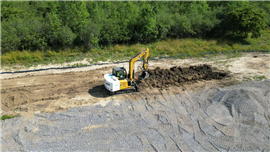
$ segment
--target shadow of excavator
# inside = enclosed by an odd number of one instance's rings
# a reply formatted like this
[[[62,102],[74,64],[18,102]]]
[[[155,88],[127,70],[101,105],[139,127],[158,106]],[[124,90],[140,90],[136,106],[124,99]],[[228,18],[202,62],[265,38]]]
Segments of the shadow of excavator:
[[[105,85],[98,85],[100,86],[96,86],[91,89],[88,90],[88,93],[92,96],[98,98],[102,98],[111,96],[109,91],[103,86]]]

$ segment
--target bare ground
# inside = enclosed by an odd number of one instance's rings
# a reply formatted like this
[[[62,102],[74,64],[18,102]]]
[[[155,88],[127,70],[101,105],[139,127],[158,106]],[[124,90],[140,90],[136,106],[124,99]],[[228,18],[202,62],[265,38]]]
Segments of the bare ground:
[[[95,66],[70,70],[53,70],[37,72],[16,74],[1,74],[1,115],[6,114],[12,115],[19,113],[22,117],[6,120],[2,122],[2,150],[39,151],[50,150],[55,151],[72,150],[105,151],[134,150],[141,151],[145,150],[154,151],[250,151],[258,150],[263,151],[269,151],[270,102],[270,81],[243,83],[241,82],[258,77],[263,76],[270,80],[269,54],[257,53],[246,53],[240,57],[227,59],[226,56],[220,56],[186,59],[165,59],[154,61],[149,61],[150,70],[155,77],[140,83],[141,92],[110,96],[108,91],[103,86],[103,75],[110,72],[112,67],[124,65]],[[171,83],[168,78],[173,76],[170,71],[178,71],[178,79]],[[208,79],[203,75],[205,71],[214,77]],[[204,64],[213,65],[204,70]],[[163,80],[161,84],[152,79]],[[137,68],[137,77],[140,72]],[[156,66],[162,68],[156,70]],[[124,63],[125,68],[129,66]],[[137,62],[137,66],[142,64]]]
[[[108,92],[103,86],[103,75],[111,72],[112,67],[117,66],[125,66],[128,70],[128,63],[123,64],[106,66],[95,66],[64,70],[52,70],[37,72],[14,74],[1,74],[1,115],[6,114],[14,115],[14,114],[19,113],[22,115],[32,115],[36,112],[54,112],[74,107],[88,106],[94,104],[106,103],[111,97]],[[269,63],[270,61],[269,54],[257,53],[247,53],[242,55],[242,57],[228,59],[224,56],[212,56],[200,58],[182,59],[166,59],[149,61],[149,69],[154,69],[157,67],[168,69],[177,66],[186,67],[205,64],[212,65],[210,66],[228,74],[225,78],[216,80],[209,80],[202,79],[198,81],[189,82],[178,85],[180,91],[177,93],[183,93],[189,91],[195,91],[204,90],[214,85],[225,86],[239,83],[248,78],[252,79],[255,76],[264,76],[269,79],[270,77]],[[139,92],[126,95],[119,95],[113,98],[120,99],[131,95],[138,96]],[[153,89],[153,87],[142,85],[141,89]],[[139,76],[139,68],[136,68],[137,74]],[[141,66],[141,62],[137,62],[136,65]],[[173,91],[176,89],[170,89]]]

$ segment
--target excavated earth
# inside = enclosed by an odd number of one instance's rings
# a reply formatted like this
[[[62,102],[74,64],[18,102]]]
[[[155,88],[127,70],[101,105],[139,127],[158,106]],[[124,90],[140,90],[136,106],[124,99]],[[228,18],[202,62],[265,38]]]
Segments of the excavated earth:
[[[42,73],[42,72],[8,75],[1,75],[1,115],[7,114],[12,115],[18,114],[22,116],[1,121],[1,151],[270,151],[269,145],[270,141],[270,95],[269,66],[270,58],[269,54],[249,54],[245,56],[224,62],[219,58],[217,64],[195,60],[168,60],[152,61],[149,65],[150,78],[139,81],[138,76],[142,73],[138,71],[135,76],[141,91],[127,94],[120,94],[113,96],[103,87],[104,80],[103,75],[110,72],[115,65],[105,67],[97,67],[91,70],[79,71],[65,71],[64,73],[59,70]],[[265,76],[267,80],[242,82],[255,76]]]
[[[198,81],[196,80],[203,80],[220,79],[224,78],[228,73],[229,72],[222,71],[218,71],[218,69],[213,68],[209,65],[204,64],[204,65],[193,66],[185,67],[180,67],[175,66],[169,69],[162,69],[158,67],[153,70],[149,70],[149,74],[150,74],[149,78],[143,80],[139,80],[138,83],[140,87],[140,88],[144,88],[148,87],[153,88],[158,88],[162,89],[167,88],[170,86],[178,86],[178,87],[184,84],[185,83],[193,83]]]

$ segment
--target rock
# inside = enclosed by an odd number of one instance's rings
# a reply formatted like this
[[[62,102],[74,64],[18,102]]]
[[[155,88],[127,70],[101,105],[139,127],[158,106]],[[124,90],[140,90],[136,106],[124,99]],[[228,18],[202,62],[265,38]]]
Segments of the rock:
[[[38,114],[42,113],[40,112],[42,111],[36,111],[33,113]]]

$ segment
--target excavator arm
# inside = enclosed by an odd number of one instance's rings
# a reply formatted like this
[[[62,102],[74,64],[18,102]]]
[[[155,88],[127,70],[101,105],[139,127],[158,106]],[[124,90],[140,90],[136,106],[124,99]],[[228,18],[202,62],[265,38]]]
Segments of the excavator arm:
[[[141,52],[130,60],[129,65],[129,78],[131,81],[132,83],[134,79],[134,63],[138,60],[143,56],[144,56],[143,62],[143,66],[142,66],[144,71],[140,78],[143,79],[149,77],[149,75],[147,71],[148,71],[148,63],[149,49],[147,48]]]

